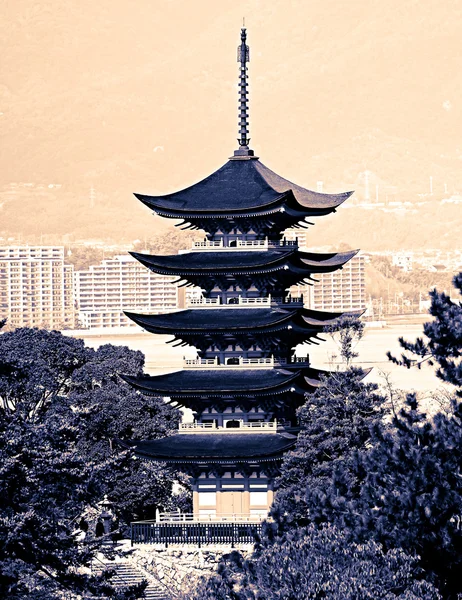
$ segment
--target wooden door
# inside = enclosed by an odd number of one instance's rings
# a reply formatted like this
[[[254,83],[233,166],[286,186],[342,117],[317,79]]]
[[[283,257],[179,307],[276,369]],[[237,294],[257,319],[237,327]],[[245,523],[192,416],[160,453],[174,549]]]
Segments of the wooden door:
[[[226,491],[221,493],[221,515],[232,515],[236,514],[241,515],[243,512],[243,492],[237,491]]]

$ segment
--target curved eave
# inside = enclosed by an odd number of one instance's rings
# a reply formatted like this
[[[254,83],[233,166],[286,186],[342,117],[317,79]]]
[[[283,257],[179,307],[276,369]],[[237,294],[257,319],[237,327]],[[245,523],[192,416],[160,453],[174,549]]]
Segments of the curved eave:
[[[311,210],[333,210],[349,198],[355,192],[351,191],[336,194],[329,194],[317,192],[304,188],[280,176],[271,170],[259,161],[255,161],[255,168],[275,191],[281,193],[290,191],[300,207]]]
[[[317,253],[303,252],[299,252],[299,259],[301,264],[312,269],[326,269],[326,272],[339,268],[345,264],[359,252],[359,250],[352,250],[352,251],[336,253],[327,253],[321,254]]]
[[[219,396],[234,395],[234,396],[275,394],[290,391],[292,384],[300,376],[300,370],[296,372],[291,372],[280,369],[235,371],[223,368],[219,370],[200,370],[178,371],[167,375],[134,377],[126,375],[121,376],[125,381],[143,393],[166,397],[176,398],[196,396]]]
[[[334,324],[339,319],[344,316],[352,316],[358,318],[362,316],[366,309],[362,310],[354,311],[338,312],[316,311],[308,309],[304,309],[304,314],[301,315],[306,324],[314,327],[319,326],[320,328]]]
[[[249,462],[275,460],[280,459],[284,453],[293,447],[296,442],[296,437],[289,434],[267,433],[263,434],[241,433],[237,431],[232,433],[217,433],[212,435],[197,433],[193,435],[180,433],[164,438],[155,440],[127,441],[116,440],[123,447],[134,450],[137,455],[155,460],[177,463],[189,462],[228,461]]]
[[[176,207],[172,204],[163,201],[159,198],[152,197],[141,194],[135,193],[135,197],[152,210],[161,216],[172,218],[195,219],[208,219],[258,217],[280,212],[284,205],[288,203],[291,195],[290,191],[282,194],[278,194],[270,201],[253,207],[235,208],[231,205],[219,211],[216,206],[202,209],[196,208],[194,210],[188,207]]]
[[[304,379],[307,385],[314,389],[318,387],[322,384],[323,380],[329,377],[331,373],[327,371],[319,371],[318,373],[306,374],[304,375]],[[372,370],[372,368],[362,369],[363,373],[361,379],[364,379]]]
[[[243,311],[239,309],[226,309],[225,315],[221,309],[210,309],[206,311],[194,311],[194,308],[166,314],[152,315],[145,315],[124,311],[125,315],[141,327],[153,333],[166,334],[173,334],[177,332],[195,334],[238,332],[265,331],[269,329],[287,327],[296,315],[295,311],[278,314],[275,310],[272,317],[255,324],[255,316],[260,316],[262,309],[255,310],[249,309],[251,315],[245,314],[246,322],[243,323]],[[199,313],[205,319],[198,324],[194,319],[194,313]],[[228,322],[224,322],[223,316],[228,317]]]
[[[201,218],[229,218],[243,216],[259,216],[280,210],[284,206],[290,207],[305,216],[326,214],[333,211],[354,192],[347,192],[339,194],[326,194],[308,190],[281,177],[262,164],[259,159],[249,161],[229,161],[209,176],[195,184],[172,194],[153,196],[142,194],[134,194],[138,199],[151,209],[163,216],[188,219]]]
[[[288,260],[297,250],[286,251],[236,252],[209,252],[205,253],[193,252],[176,255],[147,255],[133,252],[129,253],[145,266],[157,272],[203,275],[207,274],[236,273],[272,270],[284,267]]]
[[[162,274],[180,276],[190,276],[262,274],[291,269],[295,273],[325,273],[333,271],[341,267],[357,254],[358,250],[339,253],[319,253],[301,252],[295,249],[283,251],[225,252],[194,252],[177,255],[147,255],[134,252],[129,253],[142,264],[153,271]]]

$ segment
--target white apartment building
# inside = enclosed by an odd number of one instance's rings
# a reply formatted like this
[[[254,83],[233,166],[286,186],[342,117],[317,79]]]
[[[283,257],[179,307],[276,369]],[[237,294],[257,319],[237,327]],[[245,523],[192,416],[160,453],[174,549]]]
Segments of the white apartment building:
[[[9,327],[44,327],[51,329],[73,328],[75,320],[73,281],[73,266],[64,264],[64,248],[57,246],[10,246],[0,248],[0,318],[6,318]]]
[[[314,274],[313,277],[318,280],[313,286],[306,286],[303,291],[304,294],[305,306],[312,309],[330,311],[343,311],[362,310],[366,308],[365,280],[365,258],[360,253],[354,257],[340,269],[332,273]]]
[[[84,271],[76,271],[75,276],[75,294],[80,326],[90,329],[104,327],[135,327],[136,325],[124,315],[123,310],[147,314],[157,314],[171,311],[178,308],[178,289],[174,282],[176,277],[158,275],[150,271],[129,255],[121,255],[110,259],[106,259]]]

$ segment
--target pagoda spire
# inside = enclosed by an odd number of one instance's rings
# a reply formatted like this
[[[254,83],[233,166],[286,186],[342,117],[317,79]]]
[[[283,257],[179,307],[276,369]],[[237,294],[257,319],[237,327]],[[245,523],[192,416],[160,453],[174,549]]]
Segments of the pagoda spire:
[[[241,30],[241,44],[238,46],[237,59],[240,64],[239,89],[239,136],[238,141],[239,145],[239,149],[234,152],[234,157],[254,157],[254,152],[248,146],[250,139],[248,136],[249,132],[248,113],[248,101],[247,64],[250,60],[249,47],[246,43],[247,35],[245,25]]]

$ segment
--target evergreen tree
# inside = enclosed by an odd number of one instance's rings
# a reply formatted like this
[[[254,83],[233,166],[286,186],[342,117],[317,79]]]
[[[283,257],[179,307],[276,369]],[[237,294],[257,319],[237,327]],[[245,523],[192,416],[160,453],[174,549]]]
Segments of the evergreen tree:
[[[188,592],[183,598],[190,600],[317,600],[323,598],[331,600],[376,600],[380,598],[386,600],[437,600],[441,598],[436,589],[429,582],[419,580],[419,568],[416,560],[401,550],[383,551],[380,545],[372,541],[361,544],[352,543],[345,532],[331,526],[319,528],[311,526],[290,531],[272,543],[268,543],[246,561],[237,553],[225,556],[221,562],[216,575],[201,582],[193,593]]]
[[[360,541],[371,538],[389,548],[401,548],[420,557],[420,564],[428,576],[437,583],[446,598],[456,599],[462,592],[459,573],[462,567],[462,532],[461,528],[462,500],[462,486],[460,474],[462,463],[462,406],[455,402],[453,414],[438,413],[431,421],[418,411],[415,395],[408,395],[407,405],[393,420],[393,428],[375,427],[371,447],[368,451],[357,455],[353,469],[346,473],[344,469],[339,469],[334,473],[329,492],[312,500],[314,518],[326,520],[348,528],[353,539]]]
[[[428,341],[418,337],[415,342],[407,342],[403,337],[399,338],[400,344],[405,351],[398,360],[389,353],[388,358],[397,364],[409,367],[416,365],[419,369],[424,362],[437,365],[436,373],[439,378],[459,388],[457,394],[462,396],[462,305],[460,301],[454,302],[447,294],[438,292],[436,289],[430,292],[431,301],[430,314],[435,318],[424,325],[423,331]],[[460,294],[462,294],[462,272],[453,278],[454,285]]]
[[[30,597],[31,590],[48,598],[58,597],[61,589],[116,596],[107,580],[84,575],[77,569],[88,564],[98,544],[93,531],[88,532],[84,544],[78,542],[82,532],[77,526],[86,507],[95,505],[108,493],[116,511],[127,519],[160,505],[171,503],[172,473],[160,465],[154,470],[141,461],[135,461],[129,451],[111,451],[110,441],[114,438],[160,437],[178,426],[179,413],[158,399],[141,396],[120,380],[119,373],[140,373],[143,367],[143,355],[125,348],[104,346],[97,350],[86,348],[82,341],[65,337],[60,333],[34,329],[18,329],[0,335],[0,476],[2,496],[0,515],[0,596],[11,598]],[[137,597],[130,590],[127,597]]]
[[[286,454],[277,483],[279,487],[273,508],[273,516],[287,524],[299,524],[309,519],[310,508],[308,499],[313,497],[314,490],[319,493],[330,484],[334,469],[342,464],[347,471],[355,451],[365,449],[371,435],[370,431],[372,426],[383,419],[385,399],[379,392],[376,384],[362,382],[366,372],[358,368],[351,367],[346,371],[333,373],[323,381],[314,394],[308,395],[305,405],[299,409],[298,416],[301,429],[294,450]]]

